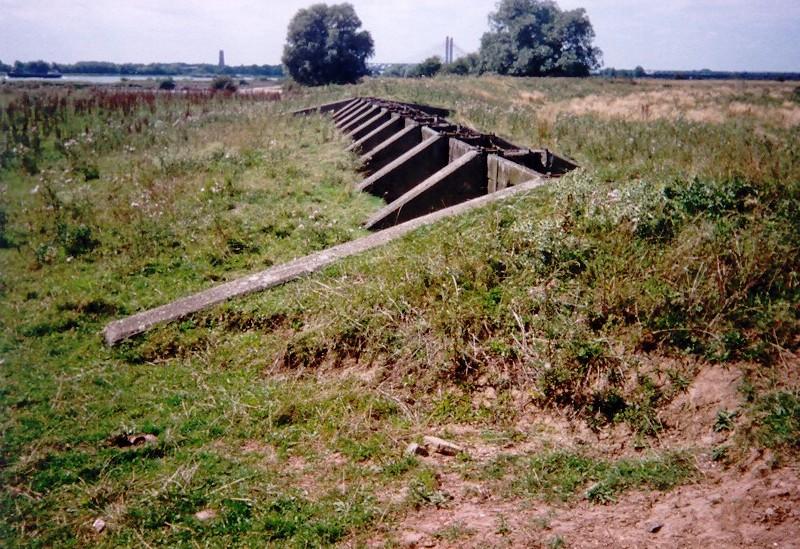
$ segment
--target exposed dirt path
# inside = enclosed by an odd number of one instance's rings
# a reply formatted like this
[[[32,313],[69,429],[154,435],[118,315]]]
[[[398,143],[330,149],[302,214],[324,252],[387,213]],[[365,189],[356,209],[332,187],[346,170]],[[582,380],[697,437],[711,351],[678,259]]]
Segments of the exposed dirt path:
[[[545,547],[549,546],[638,548],[643,547],[800,547],[800,472],[796,466],[771,469],[767,459],[757,459],[745,472],[738,469],[709,473],[701,483],[680,487],[668,493],[634,492],[621,496],[617,503],[603,506],[584,501],[573,505],[553,505],[521,501],[504,501],[472,491],[470,496],[442,508],[426,508],[410,515],[383,539],[375,541],[374,547],[390,541],[408,547]]]

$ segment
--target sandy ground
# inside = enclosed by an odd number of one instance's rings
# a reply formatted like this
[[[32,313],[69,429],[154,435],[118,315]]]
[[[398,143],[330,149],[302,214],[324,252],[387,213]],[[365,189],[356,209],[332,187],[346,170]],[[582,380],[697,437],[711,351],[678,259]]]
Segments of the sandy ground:
[[[440,509],[424,509],[407,517],[396,530],[374,544],[379,547],[390,541],[406,547],[546,547],[562,543],[567,547],[609,547],[628,548],[661,547],[800,547],[800,478],[796,467],[771,468],[769,456],[760,456],[744,471],[734,469],[722,472],[708,471],[702,482],[678,488],[669,493],[637,492],[623,495],[616,504],[602,506],[583,501],[574,505],[549,505],[516,501],[501,501],[478,494]]]

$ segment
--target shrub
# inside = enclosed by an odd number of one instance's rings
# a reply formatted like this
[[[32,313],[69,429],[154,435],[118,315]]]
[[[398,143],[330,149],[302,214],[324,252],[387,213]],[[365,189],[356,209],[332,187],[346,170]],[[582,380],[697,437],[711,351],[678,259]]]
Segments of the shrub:
[[[211,84],[211,89],[215,91],[221,91],[231,93],[236,92],[238,88],[236,84],[232,78],[228,76],[219,76],[214,79]]]
[[[176,84],[174,80],[172,78],[168,78],[159,82],[159,86],[158,86],[160,90],[170,91],[175,89],[176,88]]]

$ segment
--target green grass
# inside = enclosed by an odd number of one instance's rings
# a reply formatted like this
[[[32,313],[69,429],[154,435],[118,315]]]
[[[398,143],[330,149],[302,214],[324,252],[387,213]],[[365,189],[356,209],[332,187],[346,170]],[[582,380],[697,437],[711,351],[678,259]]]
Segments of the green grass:
[[[793,450],[800,447],[800,396],[797,392],[777,391],[763,395],[755,404],[755,413],[760,426],[757,432],[758,441],[765,446],[775,448],[786,448]]]
[[[316,546],[342,542],[359,544],[414,510],[455,504],[432,467],[402,453],[407,442],[463,424],[473,425],[492,449],[546,437],[538,431],[520,431],[519,394],[535,405],[560,409],[597,430],[625,422],[643,447],[664,429],[658,412],[692,382],[692,360],[751,364],[748,422],[722,422],[727,428],[752,430],[742,443],[791,451],[797,444],[797,395],[775,367],[782,352],[798,348],[798,129],[769,124],[768,118],[745,115],[718,123],[604,118],[595,114],[540,115],[543,106],[597,95],[624,99],[640,90],[626,82],[441,78],[428,81],[370,80],[360,86],[306,90],[280,104],[216,98],[67,110],[25,160],[5,146],[0,178],[0,479],[0,537],[7,546],[263,545]],[[108,349],[99,334],[106,322],[364,234],[361,224],[382,203],[353,191],[358,166],[329,122],[319,117],[295,119],[284,114],[292,108],[354,94],[380,95],[453,107],[454,118],[532,146],[543,145],[576,157],[585,168],[528,196],[446,221],[296,283],[218,306]],[[497,483],[505,495],[553,501],[583,497],[605,504],[631,489],[665,490],[696,477],[684,453],[655,453],[613,461],[589,453],[547,451],[483,463],[464,458],[452,466],[464,476]],[[772,99],[756,86],[722,98],[771,109]],[[124,449],[113,443],[123,434],[153,433],[156,443]],[[203,523],[194,517],[200,510],[213,509],[217,517]],[[90,528],[97,517],[109,524],[100,536]],[[440,538],[457,540],[468,534],[455,527]],[[19,93],[2,85],[0,105]],[[487,385],[497,390],[493,401],[479,398]],[[537,91],[544,99],[523,99]]]
[[[493,479],[500,484],[499,490],[546,501],[569,501],[582,496],[594,503],[605,504],[612,503],[625,491],[637,489],[667,490],[696,478],[697,472],[692,456],[679,453],[658,454],[651,457],[611,461],[592,457],[586,454],[559,450],[539,453],[531,457],[517,456],[500,456],[486,466],[481,473],[483,478]]]

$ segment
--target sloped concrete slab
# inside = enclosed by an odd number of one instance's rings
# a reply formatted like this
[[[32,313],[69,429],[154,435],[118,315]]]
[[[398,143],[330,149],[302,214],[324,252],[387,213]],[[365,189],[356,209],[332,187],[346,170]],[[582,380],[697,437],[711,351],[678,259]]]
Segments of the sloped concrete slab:
[[[364,103],[360,105],[355,108],[349,113],[341,118],[335,121],[335,126],[340,129],[344,126],[348,124],[354,119],[360,116],[365,112],[370,109],[375,108],[368,103],[364,102]]]
[[[449,152],[448,139],[440,135],[434,135],[396,159],[358,185],[358,189],[384,198],[388,202],[392,202],[447,165]]]
[[[364,100],[358,99],[341,109],[337,111],[333,114],[333,121],[337,122],[347,116],[348,116],[354,112],[354,110],[365,104]]]
[[[390,119],[391,115],[387,110],[380,109],[378,113],[370,119],[351,131],[347,136],[352,140],[357,141],[364,136],[383,124]]]
[[[446,218],[456,216],[483,206],[535,189],[543,184],[543,180],[536,180],[458,204],[347,243],[220,285],[173,302],[108,324],[102,332],[106,344],[111,346],[163,323],[174,321],[234,298],[265,290],[316,272],[344,258],[360,254],[398,239],[418,229],[435,223]]]
[[[346,134],[359,126],[368,120],[381,110],[377,107],[373,106],[351,118],[349,121],[342,124],[339,129]]]
[[[400,131],[405,127],[405,120],[396,115],[391,115],[390,119],[380,126],[358,140],[353,142],[346,150],[349,152],[354,152],[364,154],[370,151],[375,147]]]
[[[380,170],[397,158],[415,147],[422,142],[422,136],[421,127],[415,124],[411,124],[402,130],[374,148],[368,153],[364,155],[360,158],[364,171],[368,174],[372,174]]]
[[[459,203],[487,194],[487,180],[486,157],[478,152],[473,150],[467,152],[451,163],[391,203],[371,217],[364,226],[371,230],[381,230]]]

